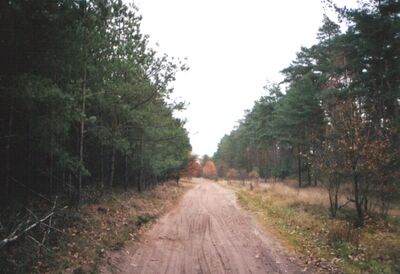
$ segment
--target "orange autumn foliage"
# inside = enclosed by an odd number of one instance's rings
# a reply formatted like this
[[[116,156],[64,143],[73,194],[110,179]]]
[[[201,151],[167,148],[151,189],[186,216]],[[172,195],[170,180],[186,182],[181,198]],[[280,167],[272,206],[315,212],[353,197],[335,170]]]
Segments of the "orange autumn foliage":
[[[209,160],[204,164],[203,171],[203,176],[210,178],[212,177],[216,177],[217,175],[217,170],[215,165],[213,161]]]
[[[181,173],[181,177],[198,177],[201,175],[202,171],[202,166],[194,159],[192,160],[190,160],[187,166]]]

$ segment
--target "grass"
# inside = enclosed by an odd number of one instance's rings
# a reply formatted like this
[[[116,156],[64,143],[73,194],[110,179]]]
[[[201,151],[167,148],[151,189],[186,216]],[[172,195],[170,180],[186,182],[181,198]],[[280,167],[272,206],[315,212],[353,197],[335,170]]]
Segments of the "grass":
[[[95,203],[83,206],[78,214],[76,211],[64,212],[62,216],[57,217],[59,232],[52,232],[53,236],[47,244],[47,248],[40,253],[34,254],[29,254],[29,243],[24,241],[9,249],[13,251],[7,255],[7,260],[17,266],[11,273],[98,273],[100,265],[107,251],[122,249],[128,241],[136,240],[142,227],[145,227],[174,206],[183,194],[191,185],[186,182],[177,186],[174,182],[159,186],[143,193],[116,191],[101,198]]]
[[[342,271],[346,273],[400,273],[400,223],[399,217],[393,216],[386,220],[372,219],[367,220],[365,227],[356,230],[349,221],[349,216],[353,215],[352,208],[340,213],[338,219],[332,219],[329,215],[326,190],[317,187],[300,189],[283,183],[277,183],[261,184],[252,190],[239,184],[230,184],[230,186],[236,190],[238,201],[241,206],[255,214],[259,221],[265,226],[276,233],[288,247],[296,251],[306,263],[315,265],[324,271]]]

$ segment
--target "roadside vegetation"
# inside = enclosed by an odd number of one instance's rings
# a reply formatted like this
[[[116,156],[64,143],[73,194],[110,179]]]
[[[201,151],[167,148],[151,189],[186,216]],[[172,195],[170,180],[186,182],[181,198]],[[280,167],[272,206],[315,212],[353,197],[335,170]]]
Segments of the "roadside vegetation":
[[[13,243],[12,245],[0,250],[0,268],[3,273],[98,273],[102,264],[107,264],[107,253],[122,249],[128,242],[137,240],[140,236],[141,228],[148,225],[176,205],[183,193],[191,187],[189,181],[183,183],[169,182],[144,192],[125,191],[121,189],[117,189],[112,193],[99,197],[97,201],[82,206],[79,213],[72,209],[66,209],[53,216],[52,223],[57,229],[49,234],[44,245],[38,245],[29,239]],[[28,237],[41,239],[41,230],[29,233]]]
[[[307,264],[308,268],[317,267],[324,272],[367,273],[398,273],[400,269],[400,204],[393,209],[387,217],[383,219],[376,216],[371,216],[365,220],[363,228],[354,228],[352,222],[356,213],[354,208],[348,207],[342,209],[335,219],[329,215],[329,204],[326,198],[328,194],[326,189],[320,187],[298,188],[295,181],[287,182],[262,183],[248,182],[244,184],[238,180],[223,183],[236,189],[239,204],[254,214],[260,223],[270,231],[274,232],[287,246],[298,254],[301,260]]]
[[[325,1],[326,7],[335,10],[339,20],[325,16],[317,34],[318,42],[310,47],[302,47],[288,67],[282,70],[284,78],[282,83],[265,85],[267,94],[255,102],[254,107],[246,112],[244,117],[233,130],[222,138],[213,157],[219,177],[248,188],[238,190],[238,198],[241,205],[256,214],[262,223],[273,228],[307,263],[315,264],[329,272],[331,265],[347,273],[400,273],[400,233],[399,205],[400,195],[400,74],[399,36],[400,30],[399,5],[397,1],[365,1],[360,1],[357,8],[350,9],[336,6],[333,1]],[[338,22],[344,23],[345,28],[340,27]]]
[[[249,178],[261,178],[265,180],[281,180],[289,177],[296,177],[299,188],[319,185],[324,187],[328,194],[323,197],[329,205],[328,212],[332,218],[340,219],[341,209],[349,203],[355,210],[350,221],[355,228],[364,226],[368,219],[378,211],[382,220],[389,217],[388,213],[390,209],[400,198],[400,77],[400,57],[399,44],[400,22],[398,1],[365,1],[359,1],[359,7],[351,9],[338,7],[331,1],[326,1],[327,7],[336,10],[339,21],[345,24],[346,28],[341,28],[335,19],[325,16],[317,34],[317,43],[309,47],[302,47],[295,58],[288,67],[282,70],[284,81],[279,84],[267,84],[266,95],[257,100],[253,108],[245,113],[245,117],[239,122],[236,128],[222,138],[213,159],[216,165],[219,177],[241,180]],[[339,196],[343,192],[347,193],[344,199]]]

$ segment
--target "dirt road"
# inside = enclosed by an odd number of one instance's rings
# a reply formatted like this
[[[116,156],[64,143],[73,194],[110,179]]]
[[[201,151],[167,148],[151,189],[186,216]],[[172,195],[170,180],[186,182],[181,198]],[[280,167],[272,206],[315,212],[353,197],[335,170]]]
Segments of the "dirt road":
[[[301,267],[290,261],[277,242],[264,232],[249,215],[237,206],[235,194],[231,191],[204,179],[197,179],[196,186],[185,195],[177,208],[159,220],[139,244],[130,250],[126,249],[115,263],[116,272],[123,273],[236,273],[302,273]]]

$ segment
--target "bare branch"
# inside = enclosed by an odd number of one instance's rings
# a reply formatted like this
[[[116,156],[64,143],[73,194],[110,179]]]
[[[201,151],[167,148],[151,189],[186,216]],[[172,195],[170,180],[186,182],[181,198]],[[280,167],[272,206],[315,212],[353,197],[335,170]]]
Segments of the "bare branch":
[[[39,220],[36,216],[37,221],[29,225],[25,228],[21,230],[21,228],[23,225],[23,223],[20,223],[14,231],[10,233],[10,235],[6,238],[0,241],[0,248],[11,242],[15,241],[24,234],[36,227],[40,224],[43,224],[46,220],[50,219],[50,221],[52,217],[56,212],[56,208],[57,196],[50,212]],[[68,208],[68,206],[64,206],[64,207],[59,210],[62,210]],[[30,212],[34,217],[35,215],[30,210]],[[51,226],[51,221],[49,226],[48,224],[49,229]],[[19,233],[17,232],[20,231]]]

